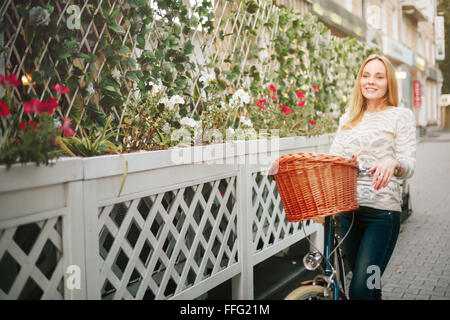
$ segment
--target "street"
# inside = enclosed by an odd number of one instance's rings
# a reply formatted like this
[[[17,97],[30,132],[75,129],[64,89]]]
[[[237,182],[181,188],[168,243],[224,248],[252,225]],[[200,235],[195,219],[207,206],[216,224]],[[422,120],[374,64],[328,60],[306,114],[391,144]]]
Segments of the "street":
[[[410,180],[413,212],[411,216],[402,224],[398,241],[392,257],[382,279],[383,299],[390,300],[396,299],[405,300],[450,300],[450,130],[434,129],[429,129],[426,135],[418,140],[416,169],[414,175]]]

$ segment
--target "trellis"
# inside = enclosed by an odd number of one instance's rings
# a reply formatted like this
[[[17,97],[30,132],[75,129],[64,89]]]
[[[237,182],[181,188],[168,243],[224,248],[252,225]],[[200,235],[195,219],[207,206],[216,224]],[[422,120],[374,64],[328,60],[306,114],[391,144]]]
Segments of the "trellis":
[[[58,36],[47,39],[44,48],[33,65],[25,65],[24,62],[29,55],[35,56],[24,38],[25,31],[24,26],[27,22],[18,12],[17,5],[24,3],[14,0],[7,0],[0,6],[0,16],[9,23],[10,28],[2,34],[4,47],[9,48],[8,52],[3,53],[2,61],[5,69],[0,73],[11,72],[30,78],[34,71],[44,73],[49,77],[43,77],[37,85],[27,86],[26,94],[32,94],[41,99],[53,95],[50,85],[51,81],[66,83],[68,79],[60,74],[62,69],[68,69],[67,74],[78,74],[76,90],[64,96],[64,102],[60,101],[64,108],[58,110],[60,117],[68,117],[74,107],[80,110],[79,119],[86,111],[86,106],[93,104],[101,110],[111,107],[102,105],[101,100],[103,95],[99,87],[101,73],[106,66],[105,56],[97,51],[101,40],[111,41],[111,32],[106,23],[94,23],[94,18],[80,25],[76,32],[76,45],[70,57],[63,59],[55,59],[50,53],[56,44],[60,44]],[[267,9],[265,4],[253,14],[245,12],[245,1],[233,2],[221,0],[213,1],[216,29],[209,35],[199,27],[189,38],[195,47],[191,57],[196,67],[192,76],[191,89],[200,91],[198,80],[201,73],[205,71],[205,62],[211,61],[219,70],[228,70],[231,63],[224,61],[227,56],[233,61],[236,51],[244,57],[240,68],[242,72],[238,80],[244,88],[248,85],[243,74],[255,62],[248,59],[249,50],[255,42],[264,47],[269,57],[271,50],[271,41],[277,32],[275,27],[269,34],[261,34],[256,37],[249,35],[246,26],[255,26],[256,21],[268,19],[272,11],[280,10],[274,5]],[[77,3],[80,17],[88,16],[93,18],[97,14],[111,14],[115,8],[125,5],[121,0],[100,0],[92,3],[88,1]],[[136,60],[142,52],[137,46],[137,40],[130,32],[132,25],[119,14],[114,21],[121,30],[121,43],[131,48],[127,57]],[[70,15],[68,9],[73,3],[69,1],[55,1],[50,3],[55,7],[52,14],[57,16],[57,27],[61,28],[69,22]],[[136,90],[136,83],[126,80],[124,76],[128,70],[118,68],[123,77],[121,91],[125,99],[124,107],[128,104]],[[262,74],[269,74],[272,68],[277,67],[274,61],[263,68],[258,64]],[[86,96],[87,81],[95,84],[95,94]],[[193,15],[196,9],[196,1],[185,1]],[[23,92],[15,89],[16,102],[24,101]],[[201,97],[194,97],[194,106],[190,113],[196,113]],[[155,50],[153,39],[147,36],[146,47]],[[112,110],[116,117],[121,119],[123,115],[118,107],[114,106]],[[217,35],[220,29],[229,35],[222,42]],[[42,70],[44,60],[48,60],[52,70]],[[155,19],[149,27],[156,28],[159,22]],[[35,1],[33,5],[45,5],[46,1]],[[296,1],[285,1],[287,5],[295,6]],[[234,19],[224,19],[232,13]],[[305,10],[304,3],[300,9]],[[30,79],[31,84],[36,79]]]

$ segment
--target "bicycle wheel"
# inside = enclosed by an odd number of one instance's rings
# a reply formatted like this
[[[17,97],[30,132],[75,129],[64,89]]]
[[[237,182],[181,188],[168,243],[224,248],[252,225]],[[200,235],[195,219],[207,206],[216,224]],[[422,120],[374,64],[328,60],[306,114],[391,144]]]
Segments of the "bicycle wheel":
[[[306,285],[297,288],[291,292],[288,296],[286,296],[284,300],[332,300],[333,296],[331,290],[328,290],[328,295],[326,298],[324,295],[324,287],[319,285]]]

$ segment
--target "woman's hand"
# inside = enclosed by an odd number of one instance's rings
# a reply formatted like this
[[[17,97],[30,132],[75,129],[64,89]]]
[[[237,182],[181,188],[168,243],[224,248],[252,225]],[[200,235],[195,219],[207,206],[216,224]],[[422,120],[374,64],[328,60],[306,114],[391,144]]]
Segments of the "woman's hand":
[[[391,179],[394,174],[396,168],[399,167],[399,163],[397,160],[388,157],[381,160],[377,162],[375,166],[374,166],[367,170],[373,175],[372,185],[373,185],[375,190],[378,190],[387,186]]]

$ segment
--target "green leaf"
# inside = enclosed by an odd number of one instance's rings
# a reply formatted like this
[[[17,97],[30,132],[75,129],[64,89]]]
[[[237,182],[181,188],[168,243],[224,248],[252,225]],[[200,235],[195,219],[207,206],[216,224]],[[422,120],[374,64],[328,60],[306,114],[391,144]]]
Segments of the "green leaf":
[[[63,52],[61,53],[57,56],[57,60],[63,60],[69,58],[71,55],[71,53],[66,51],[67,52]]]
[[[43,7],[51,16],[52,12],[53,14],[54,8],[52,5],[48,4]]]
[[[77,40],[73,39],[74,40],[67,41],[65,42],[65,46],[67,49],[71,49],[75,48],[78,43]]]
[[[35,84],[43,84],[43,82],[44,82],[42,77],[40,73],[40,72],[36,72],[38,71],[32,73],[32,81],[35,82],[37,83]]]
[[[119,49],[118,54],[122,56],[127,56],[131,55],[131,50],[125,45],[124,45]]]
[[[85,59],[87,60],[91,58],[91,56],[87,54],[79,52],[80,53],[76,53],[75,56],[79,58]]]
[[[133,58],[130,58],[126,59],[123,63],[122,61],[122,65],[126,68],[131,69],[135,69],[136,67],[136,62]]]
[[[108,28],[112,30],[117,33],[124,33],[125,31],[123,27],[118,25],[119,24],[111,23],[113,24],[108,24]]]
[[[137,77],[136,71],[128,71],[126,74],[126,78],[129,80],[136,82],[140,81],[139,80],[138,75]]]
[[[184,44],[184,54],[187,55],[191,53],[192,53],[193,49],[194,49],[194,45],[189,41]]]
[[[116,87],[112,85],[106,85],[102,87],[102,88],[106,90],[114,93],[118,93],[119,92],[117,87]]]
[[[143,35],[139,34],[136,39],[137,39],[138,47],[139,48],[143,48],[141,49],[145,48],[145,37]]]
[[[116,8],[108,17],[107,19],[110,21],[111,21],[117,18],[117,17],[120,12],[120,8]]]
[[[247,5],[246,11],[252,14],[257,12],[257,11],[259,8],[258,4],[255,1],[251,0],[253,1],[249,1]]]

